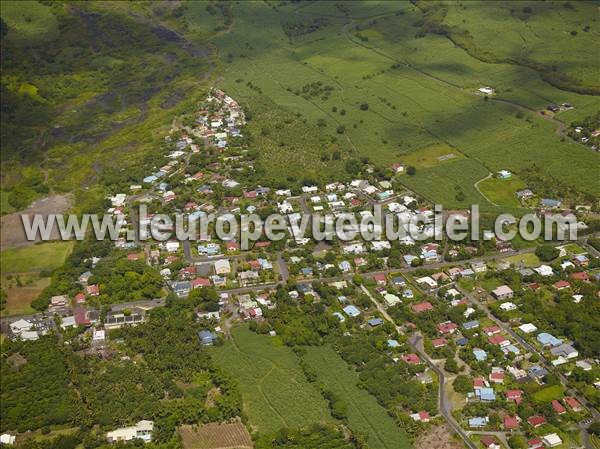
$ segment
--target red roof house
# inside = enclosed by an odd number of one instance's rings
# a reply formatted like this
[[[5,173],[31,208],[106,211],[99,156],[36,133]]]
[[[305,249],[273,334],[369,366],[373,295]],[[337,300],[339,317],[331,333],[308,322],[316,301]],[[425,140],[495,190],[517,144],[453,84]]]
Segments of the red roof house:
[[[413,353],[409,354],[401,355],[401,359],[405,362],[409,364],[414,365],[421,363],[421,361],[418,355]]]
[[[555,288],[558,290],[562,290],[570,287],[570,283],[566,281],[562,280],[560,280],[553,284],[554,288]]]
[[[512,430],[518,428],[519,426],[519,422],[517,417],[515,416],[505,416],[503,422],[504,429],[508,430]]]
[[[439,348],[447,345],[447,343],[448,343],[446,339],[442,337],[431,340],[433,341],[432,342],[432,346],[435,348]]]
[[[387,281],[385,274],[375,274],[373,277],[373,278],[377,283],[379,285],[384,285],[388,282]]]
[[[557,400],[553,400],[552,402],[552,406],[555,412],[560,415],[561,415],[567,412],[564,406]]]
[[[484,330],[485,334],[489,336],[495,335],[501,332],[501,328],[499,326],[495,325],[487,327]]]
[[[544,447],[543,441],[539,438],[535,438],[533,439],[528,441],[528,449],[539,449]]]
[[[530,425],[534,428],[540,427],[546,423],[546,421],[545,417],[540,415],[536,415],[531,417],[527,420],[529,424]]]
[[[583,410],[583,408],[581,404],[576,398],[572,397],[568,397],[564,398],[565,402],[573,411],[578,412]]]
[[[453,333],[458,327],[459,326],[455,323],[451,322],[444,322],[446,323],[441,323],[437,325],[437,328],[440,333],[444,334]]]
[[[503,346],[510,344],[509,340],[504,336],[502,335],[494,335],[488,338],[489,343],[494,345]]]
[[[507,390],[505,393],[507,401],[508,400],[517,401],[522,399],[523,390]]]
[[[99,296],[100,292],[99,287],[97,284],[93,284],[86,287],[86,291],[89,296]]]
[[[426,301],[424,302],[412,305],[411,308],[415,313],[421,313],[432,310],[433,308],[432,304],[430,302]]]
[[[211,284],[210,280],[205,278],[196,278],[191,281],[191,285],[192,289],[204,287],[209,287]]]
[[[575,272],[577,273],[572,273],[570,274],[570,278],[575,280],[584,281],[586,282],[589,281],[589,277],[587,273],[585,272]]]

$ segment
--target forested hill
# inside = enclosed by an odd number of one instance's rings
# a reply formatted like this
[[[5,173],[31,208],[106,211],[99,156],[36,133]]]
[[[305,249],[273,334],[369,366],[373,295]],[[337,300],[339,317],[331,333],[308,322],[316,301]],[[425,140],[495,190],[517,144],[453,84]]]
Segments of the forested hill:
[[[170,124],[174,114],[194,99],[199,87],[204,86],[212,73],[209,48],[202,44],[201,34],[194,44],[183,38],[175,26],[179,8],[178,2],[131,3],[125,2],[62,2],[2,1],[1,77],[2,167],[3,212],[25,207],[33,198],[49,191],[70,191],[95,184],[102,175],[118,166],[131,171],[140,166],[140,160],[152,157],[149,145],[158,133],[156,128]]]

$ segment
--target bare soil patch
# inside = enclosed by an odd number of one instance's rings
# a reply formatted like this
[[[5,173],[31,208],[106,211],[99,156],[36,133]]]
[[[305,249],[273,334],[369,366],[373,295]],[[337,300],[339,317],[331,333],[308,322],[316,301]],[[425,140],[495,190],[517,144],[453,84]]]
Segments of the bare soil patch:
[[[31,223],[35,214],[41,214],[46,219],[49,214],[60,214],[65,212],[70,208],[72,200],[71,195],[53,195],[37,200],[27,209],[3,216],[0,221],[0,250],[31,245],[36,241],[27,241],[21,217],[22,214],[28,214]],[[60,235],[57,229],[54,229],[51,235],[51,239],[58,239]]]
[[[185,425],[180,427],[179,431],[184,449],[250,449],[254,447],[250,435],[240,419],[234,421],[225,423],[211,423],[200,426],[195,426]]]
[[[453,438],[454,432],[445,424],[443,424],[432,428],[418,438],[414,445],[415,449],[463,449],[465,445]]]

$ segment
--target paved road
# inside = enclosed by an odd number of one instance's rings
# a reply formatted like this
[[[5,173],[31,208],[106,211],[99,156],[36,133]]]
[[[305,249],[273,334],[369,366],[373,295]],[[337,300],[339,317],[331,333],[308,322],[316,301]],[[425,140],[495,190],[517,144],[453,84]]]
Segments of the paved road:
[[[446,383],[445,374],[422,349],[422,337],[419,335],[413,335],[408,341],[411,346],[437,375],[439,379],[438,407],[442,415],[451,427],[463,440],[468,447],[472,449],[478,449],[476,445],[472,442],[467,434],[457,422],[452,415],[452,407],[451,402],[447,401],[444,388]],[[384,319],[393,324],[396,330],[400,334],[404,334],[403,329],[397,325],[380,302],[376,300],[367,288],[361,284],[361,289],[370,299],[384,318]]]
[[[509,324],[505,323],[495,316],[486,304],[477,300],[471,293],[455,285],[455,286],[470,302],[483,310],[491,320],[492,320],[512,338],[530,353],[534,353],[538,355],[541,361],[549,371],[553,372],[561,381],[565,386],[569,386],[569,381],[544,355],[512,329]],[[600,420],[600,413],[586,399],[586,398],[577,391],[569,387],[568,392],[576,398],[589,412],[595,420]]]

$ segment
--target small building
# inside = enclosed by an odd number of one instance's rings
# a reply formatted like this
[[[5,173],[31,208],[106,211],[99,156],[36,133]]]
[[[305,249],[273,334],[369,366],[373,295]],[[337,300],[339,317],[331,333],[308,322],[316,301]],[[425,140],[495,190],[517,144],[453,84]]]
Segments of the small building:
[[[545,435],[542,439],[543,443],[544,443],[545,447],[553,447],[558,446],[562,444],[562,440],[556,433],[552,433],[552,434]]]
[[[107,440],[111,443],[122,441],[130,441],[136,439],[140,439],[146,442],[150,442],[152,438],[153,427],[154,425],[153,421],[141,420],[134,426],[126,427],[117,429],[106,434]]]
[[[514,293],[512,289],[506,285],[503,285],[498,287],[492,291],[492,295],[498,300],[502,300],[509,299],[513,297]]]
[[[359,316],[361,312],[360,311],[360,310],[353,305],[349,305],[345,307],[344,306],[343,310],[346,314],[347,315],[352,318]]]
[[[198,339],[201,345],[204,346],[212,346],[217,340],[217,336],[215,333],[208,330],[202,330],[198,332]]]

